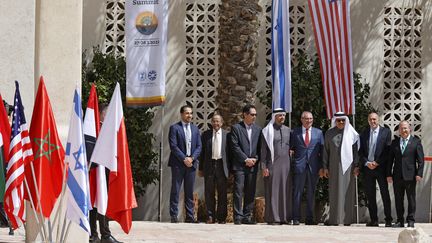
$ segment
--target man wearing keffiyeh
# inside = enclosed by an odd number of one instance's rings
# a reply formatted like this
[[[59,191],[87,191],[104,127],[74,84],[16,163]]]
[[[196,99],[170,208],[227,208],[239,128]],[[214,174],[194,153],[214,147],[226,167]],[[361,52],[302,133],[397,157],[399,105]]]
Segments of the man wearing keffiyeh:
[[[261,154],[262,160],[261,167],[263,172],[265,192],[265,221],[269,224],[279,224],[290,223],[291,219],[292,197],[292,187],[290,171],[291,164],[289,155],[290,139],[290,128],[284,125],[286,113],[283,109],[278,108],[273,111],[272,119],[266,127],[262,130],[263,138],[261,141]]]
[[[330,207],[328,224],[333,225],[338,225],[340,224],[349,225],[355,221],[355,176],[359,175],[358,161],[359,135],[351,125],[347,116],[341,112],[337,112],[332,119],[332,128],[327,131],[325,135],[325,139],[323,155],[323,161],[324,177],[329,178],[329,203]]]

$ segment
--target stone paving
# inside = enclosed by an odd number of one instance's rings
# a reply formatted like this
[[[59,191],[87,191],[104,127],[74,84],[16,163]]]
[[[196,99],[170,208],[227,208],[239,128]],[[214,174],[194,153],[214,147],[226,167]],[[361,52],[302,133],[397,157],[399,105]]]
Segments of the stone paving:
[[[322,243],[327,242],[397,242],[398,236],[403,229],[401,228],[386,228],[382,225],[379,227],[365,227],[365,225],[339,226],[311,226],[299,225],[301,226],[279,225],[273,226],[264,224],[252,225],[236,225],[230,224],[220,225],[216,224],[210,225],[202,223],[198,224],[189,224],[181,223],[177,224],[153,222],[134,221],[130,235],[124,234],[118,224],[114,222],[110,222],[110,226],[113,234],[117,239],[126,242],[153,242],[170,243],[185,242],[192,243],[201,242],[205,243],[216,242],[220,243],[229,242],[247,243],[278,242],[318,242]],[[8,228],[0,228],[0,242],[24,242],[24,229],[19,229],[14,236],[8,236]],[[432,224],[421,223],[417,223],[416,226],[422,228],[429,236],[432,243]],[[69,239],[70,242],[87,242],[83,239]]]

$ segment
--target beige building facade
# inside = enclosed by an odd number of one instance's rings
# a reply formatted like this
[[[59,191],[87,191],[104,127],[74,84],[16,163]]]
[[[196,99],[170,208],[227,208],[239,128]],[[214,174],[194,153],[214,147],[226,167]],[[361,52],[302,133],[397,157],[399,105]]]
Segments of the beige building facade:
[[[58,1],[15,2],[0,0],[2,7],[0,11],[0,92],[10,104],[13,98],[14,80],[20,80],[27,120],[30,121],[35,93],[40,75],[44,75],[62,141],[66,140],[74,87],[81,84],[82,52],[97,46],[104,51],[114,51],[124,55],[124,0]],[[432,129],[432,99],[427,97],[432,91],[432,36],[432,2],[424,0],[399,0],[391,1],[351,0],[351,22],[354,70],[362,75],[362,82],[370,84],[371,90],[370,102],[380,110],[382,121],[394,131],[400,119],[407,119],[412,123],[415,135],[421,136],[426,156],[432,156],[432,140],[428,134]],[[162,162],[162,197],[161,216],[163,221],[169,220],[168,206],[171,174],[167,165],[169,149],[167,136],[169,125],[179,120],[179,107],[187,101],[194,105],[195,121],[202,130],[208,127],[210,114],[217,105],[215,101],[218,82],[218,12],[220,0],[169,0],[168,57],[166,72],[166,103],[164,107],[154,107],[156,121],[150,131],[156,135],[155,150],[160,141],[163,147]],[[290,0],[290,20],[292,27],[292,54],[302,50],[312,55],[316,53],[307,0]],[[271,80],[268,63],[269,33],[271,0],[260,0],[264,12],[261,18],[258,77],[258,90],[265,90],[266,83]],[[419,222],[431,222],[431,161],[426,163],[424,179],[418,184],[416,217]],[[134,211],[134,220],[158,220],[159,185],[149,185],[145,196],[139,199],[139,208]],[[267,109],[257,101],[260,116],[257,123],[264,126]],[[203,198],[203,179],[197,177],[196,191]],[[363,210],[360,219],[367,220],[367,215]]]

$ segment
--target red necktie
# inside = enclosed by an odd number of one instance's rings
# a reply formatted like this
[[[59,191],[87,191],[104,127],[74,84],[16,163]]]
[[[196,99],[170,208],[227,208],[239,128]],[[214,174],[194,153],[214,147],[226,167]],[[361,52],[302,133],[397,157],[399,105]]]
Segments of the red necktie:
[[[305,141],[304,141],[306,146],[308,146],[310,142],[309,133],[308,134],[308,129],[306,129],[305,137]]]

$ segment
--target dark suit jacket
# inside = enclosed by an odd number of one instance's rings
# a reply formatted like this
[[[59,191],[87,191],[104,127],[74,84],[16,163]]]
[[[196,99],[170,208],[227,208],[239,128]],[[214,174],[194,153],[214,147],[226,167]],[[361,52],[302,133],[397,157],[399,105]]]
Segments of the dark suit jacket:
[[[391,132],[388,128],[380,126],[376,143],[374,158],[379,165],[376,169],[385,174],[386,173],[388,156],[391,143]],[[368,160],[369,150],[370,134],[371,130],[369,126],[369,128],[363,130],[363,131],[360,135],[360,143],[359,156],[360,168],[364,169],[365,164]]]
[[[291,148],[294,152],[294,159],[292,162],[293,173],[298,174],[302,174],[305,170],[308,163],[312,174],[317,174],[322,167],[322,155],[324,143],[324,139],[322,131],[319,129],[312,127],[311,132],[311,136],[309,146],[306,147],[302,134],[302,127],[297,127],[292,130],[290,140]]]
[[[393,179],[397,180],[401,180],[410,181],[415,180],[415,176],[423,177],[424,158],[423,147],[421,143],[421,140],[411,135],[406,147],[404,153],[402,154],[400,146],[400,137],[394,139],[391,145],[389,158],[387,166],[387,176],[393,176]]]
[[[213,129],[204,132],[201,137],[202,143],[202,149],[201,153],[200,158],[199,170],[204,172],[205,175],[210,171],[215,170],[212,166],[212,143]],[[228,143],[227,139],[228,135],[227,131],[221,128],[222,136],[221,153],[222,157],[224,173],[226,177],[228,177],[230,164],[229,162]]]
[[[258,168],[260,145],[260,140],[261,128],[255,124],[252,125],[252,140],[250,145],[245,124],[243,121],[233,126],[232,127],[230,135],[231,141],[231,151],[230,151],[232,155],[231,159],[232,165],[232,170],[236,171],[240,170],[244,170],[248,169],[252,172],[256,172]],[[258,160],[254,167],[246,167],[245,162],[246,158],[255,158]],[[250,146],[252,147],[250,155]]]
[[[169,133],[169,143],[171,152],[169,157],[168,166],[185,166],[183,162],[187,156],[186,151],[185,134],[183,128],[182,122],[178,122],[170,126]],[[191,132],[191,155],[194,159],[193,163],[193,167],[196,169],[199,162],[198,158],[201,152],[201,146],[202,148],[199,130],[194,124],[190,124]]]

